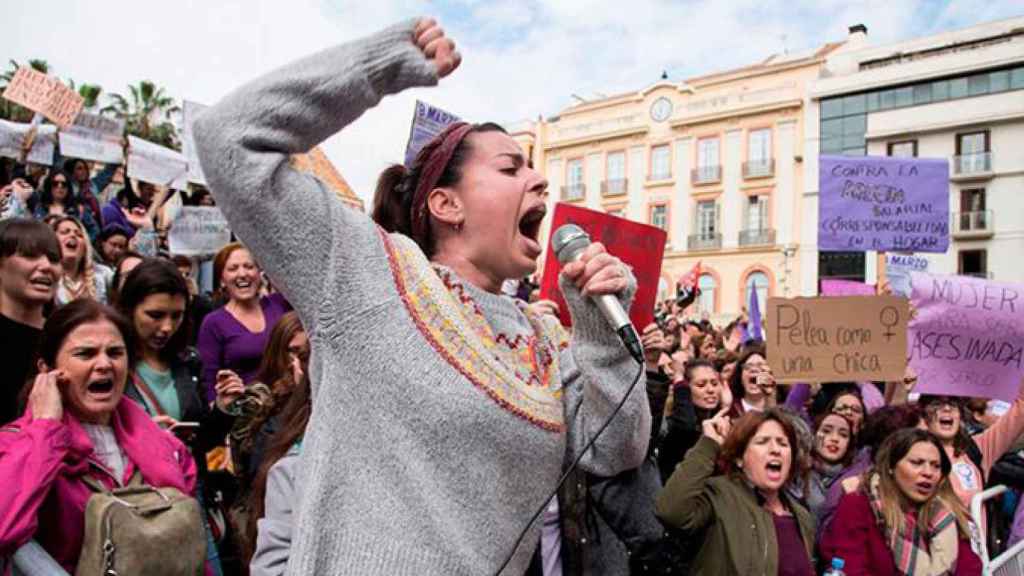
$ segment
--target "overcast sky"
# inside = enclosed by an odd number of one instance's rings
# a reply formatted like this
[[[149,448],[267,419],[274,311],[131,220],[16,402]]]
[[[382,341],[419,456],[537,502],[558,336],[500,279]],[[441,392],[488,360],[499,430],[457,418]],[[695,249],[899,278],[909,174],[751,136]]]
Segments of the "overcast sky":
[[[415,99],[420,98],[472,121],[493,120],[505,123],[555,114],[571,102],[571,93],[586,97],[644,88],[657,80],[665,69],[673,80],[754,63],[785,49],[793,52],[846,38],[848,25],[865,23],[871,43],[880,44],[1023,14],[1021,4],[1012,0],[970,0],[947,2],[900,0],[845,2],[830,0],[727,0],[672,2],[653,0],[550,1],[460,0],[437,2],[418,0],[186,0],[154,2],[149,0],[34,1],[9,2],[2,10],[4,24],[0,39],[0,57],[6,60],[46,59],[57,76],[102,85],[106,91],[126,93],[126,84],[149,78],[174,96],[211,104],[242,82],[305,54],[356,38],[399,20],[424,14],[438,17],[459,46],[464,58],[462,68],[436,88],[412,90],[388,99],[324,145],[326,152],[360,196],[368,201],[377,173],[390,162],[401,161]]]

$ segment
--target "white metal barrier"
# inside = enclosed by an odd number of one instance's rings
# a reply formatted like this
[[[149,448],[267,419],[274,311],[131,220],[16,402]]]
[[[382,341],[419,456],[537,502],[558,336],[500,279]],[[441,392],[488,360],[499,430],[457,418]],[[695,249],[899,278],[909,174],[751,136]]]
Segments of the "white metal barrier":
[[[984,520],[984,502],[1000,495],[1008,490],[1004,485],[998,485],[975,495],[972,499],[970,510],[973,522],[977,530],[978,542],[983,568],[982,576],[1024,576],[1024,540],[1020,541],[996,557],[990,560],[987,543],[986,524]]]

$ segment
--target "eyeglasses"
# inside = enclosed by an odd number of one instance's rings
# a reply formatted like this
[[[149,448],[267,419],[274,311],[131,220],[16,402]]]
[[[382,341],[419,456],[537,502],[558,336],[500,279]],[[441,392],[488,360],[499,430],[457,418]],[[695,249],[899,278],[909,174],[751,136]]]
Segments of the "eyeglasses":
[[[934,398],[927,401],[924,406],[924,410],[934,412],[946,407],[948,407],[955,410],[960,408],[960,403],[957,399],[951,398]]]

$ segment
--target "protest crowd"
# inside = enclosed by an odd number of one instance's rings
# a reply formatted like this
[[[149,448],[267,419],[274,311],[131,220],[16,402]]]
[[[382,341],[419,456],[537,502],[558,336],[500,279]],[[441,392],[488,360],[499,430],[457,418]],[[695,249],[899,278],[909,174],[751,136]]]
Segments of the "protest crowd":
[[[147,486],[178,512],[135,520],[177,539],[174,547],[124,536],[113,555],[148,554],[167,573],[246,574],[596,574],[981,575],[980,541],[993,556],[1024,537],[1024,385],[1005,401],[938,392],[903,358],[894,378],[831,379],[790,377],[781,341],[795,339],[753,305],[722,326],[693,314],[697,282],[684,279],[639,328],[644,353],[640,367],[612,334],[589,296],[611,294],[629,311],[638,284],[628,267],[595,243],[562,269],[560,304],[539,289],[538,241],[548,185],[496,124],[451,123],[419,151],[410,166],[397,165],[382,173],[370,217],[344,206],[322,183],[288,165],[290,156],[308,151],[391,93],[436,83],[459,66],[454,45],[432,21],[420,19],[322,53],[248,84],[198,116],[192,128],[207,187],[131,175],[131,141],[122,164],[55,154],[53,163],[29,161],[30,140],[19,158],[0,158],[0,478],[0,569],[28,574],[33,563],[69,573],[101,574],[107,560],[101,541],[113,538],[94,502],[123,488]],[[168,206],[226,217],[217,241],[188,243]],[[996,484],[1010,489],[972,517],[971,498]],[[877,298],[899,299],[910,317],[920,313],[913,302],[880,285]],[[34,546],[50,559],[18,559],[19,552]],[[567,309],[573,322],[567,329],[557,319]]]

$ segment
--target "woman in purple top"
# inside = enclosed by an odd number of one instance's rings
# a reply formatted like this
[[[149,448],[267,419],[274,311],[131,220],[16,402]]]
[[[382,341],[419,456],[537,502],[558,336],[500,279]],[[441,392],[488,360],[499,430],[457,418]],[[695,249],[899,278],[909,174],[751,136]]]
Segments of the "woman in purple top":
[[[262,280],[261,271],[246,248],[237,242],[222,249],[214,258],[214,284],[227,299],[227,303],[206,316],[200,328],[197,345],[203,365],[203,386],[208,400],[215,397],[214,388],[218,378],[226,378],[236,373],[246,384],[255,376],[272,329],[277,322],[291,307],[280,294],[261,297]]]

